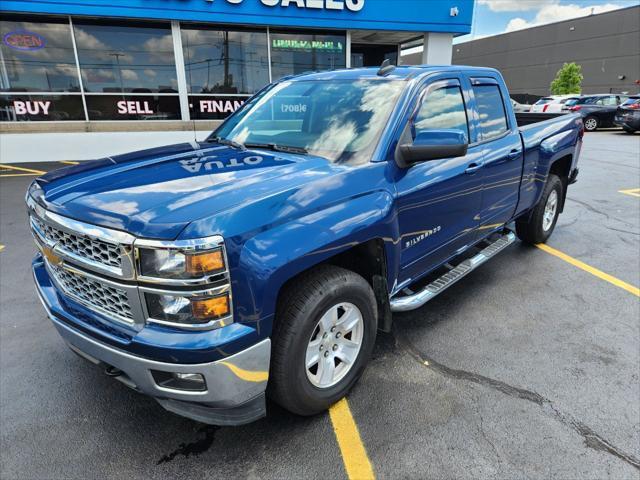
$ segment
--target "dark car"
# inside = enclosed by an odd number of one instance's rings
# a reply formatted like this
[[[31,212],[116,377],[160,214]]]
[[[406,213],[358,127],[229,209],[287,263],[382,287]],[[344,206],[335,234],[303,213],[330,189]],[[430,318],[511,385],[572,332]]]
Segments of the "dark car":
[[[573,99],[568,100],[565,104],[565,110],[578,113],[582,116],[586,131],[594,131],[599,128],[614,127],[615,125],[614,120],[618,106],[627,100],[628,96],[617,94],[602,94],[600,95],[588,95]]]
[[[628,98],[623,104],[618,107],[615,118],[614,123],[622,127],[625,132],[632,133],[640,130],[640,95],[636,95]]]

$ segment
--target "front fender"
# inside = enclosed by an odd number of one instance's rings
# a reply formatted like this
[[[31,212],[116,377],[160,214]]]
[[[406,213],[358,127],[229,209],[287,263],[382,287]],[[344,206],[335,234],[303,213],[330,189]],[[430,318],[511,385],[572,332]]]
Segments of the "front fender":
[[[392,211],[393,199],[387,191],[375,191],[309,214],[259,233],[245,242],[240,252],[238,265],[234,270],[232,278],[234,310],[240,322],[255,324],[261,338],[270,335],[278,296],[281,288],[291,278],[333,256],[364,242],[377,238],[390,238],[395,235]]]

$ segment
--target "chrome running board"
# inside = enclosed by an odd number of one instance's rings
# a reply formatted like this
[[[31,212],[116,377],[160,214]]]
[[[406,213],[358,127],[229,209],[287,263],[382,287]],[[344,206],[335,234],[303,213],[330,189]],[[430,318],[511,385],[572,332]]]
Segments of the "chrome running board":
[[[405,296],[395,297],[390,300],[391,312],[401,312],[413,310],[419,308],[462,278],[513,243],[516,239],[516,235],[509,230],[474,256],[461,262],[461,263],[427,285],[424,289],[417,293]]]

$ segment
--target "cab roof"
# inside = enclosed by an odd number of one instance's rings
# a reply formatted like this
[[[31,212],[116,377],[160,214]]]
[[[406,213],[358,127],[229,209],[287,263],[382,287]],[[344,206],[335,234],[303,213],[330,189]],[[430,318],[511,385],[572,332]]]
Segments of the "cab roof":
[[[397,66],[389,73],[383,76],[378,75],[379,67],[373,67],[346,69],[318,72],[308,72],[293,76],[284,77],[280,80],[294,81],[311,80],[351,80],[374,79],[374,78],[396,80],[408,80],[431,73],[437,73],[450,71],[453,72],[483,72],[495,74],[497,70],[491,68],[456,65],[412,65],[410,66]]]

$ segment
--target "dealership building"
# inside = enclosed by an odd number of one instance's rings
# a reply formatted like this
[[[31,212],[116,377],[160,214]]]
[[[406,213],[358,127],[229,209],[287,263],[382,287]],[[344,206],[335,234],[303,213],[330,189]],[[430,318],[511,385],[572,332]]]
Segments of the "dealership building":
[[[32,131],[184,130],[195,121],[210,126],[229,115],[247,98],[268,83],[283,77],[308,71],[379,65],[385,58],[396,64],[402,44],[420,42],[425,46],[421,59],[424,63],[451,64],[453,37],[470,32],[473,12],[473,0],[112,0],[2,0],[0,28],[0,127],[4,133]]]
[[[582,90],[584,94],[617,93],[636,94],[640,89],[640,5],[535,27],[458,44],[454,46],[453,63],[493,67],[502,72],[512,97],[521,102],[530,102],[541,96],[548,96],[550,84],[558,71],[565,62],[575,62],[581,66],[583,75]],[[420,58],[415,57],[413,61],[419,62]]]

